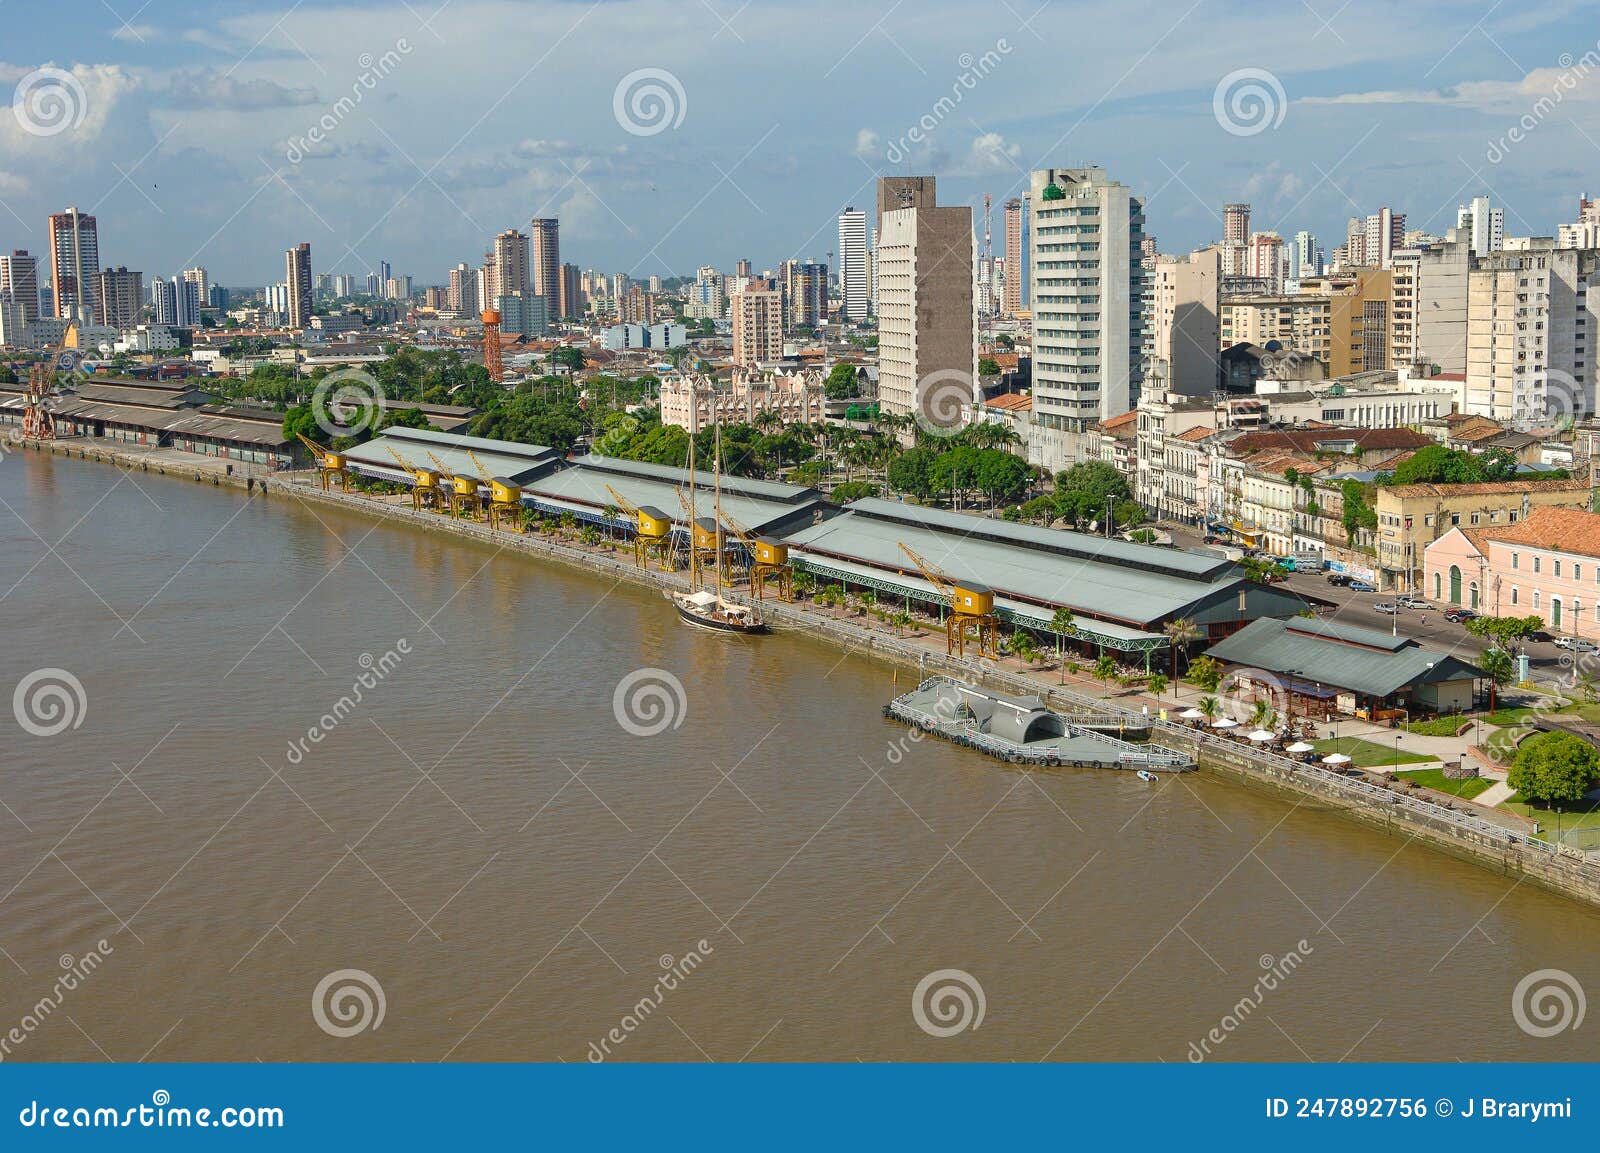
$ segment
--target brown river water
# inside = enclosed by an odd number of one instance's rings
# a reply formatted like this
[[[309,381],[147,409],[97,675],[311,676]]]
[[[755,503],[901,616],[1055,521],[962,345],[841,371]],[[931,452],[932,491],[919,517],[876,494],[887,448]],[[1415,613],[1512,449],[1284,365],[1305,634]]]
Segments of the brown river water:
[[[1346,820],[1196,775],[1149,785],[1124,772],[1022,772],[883,720],[892,671],[792,632],[744,642],[685,629],[657,593],[356,514],[27,452],[0,461],[0,688],[10,700],[0,771],[0,1058],[55,1061],[1116,1060],[1590,1060],[1600,1057],[1600,1028],[1536,1037],[1519,1026],[1513,991],[1530,972],[1558,969],[1591,993],[1600,989],[1600,913]]]

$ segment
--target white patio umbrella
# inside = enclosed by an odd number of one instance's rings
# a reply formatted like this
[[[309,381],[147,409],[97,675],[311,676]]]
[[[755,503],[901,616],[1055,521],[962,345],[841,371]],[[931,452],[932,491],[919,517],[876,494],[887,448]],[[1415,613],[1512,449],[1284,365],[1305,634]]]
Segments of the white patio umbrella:
[[[1179,714],[1180,719],[1193,720],[1203,719],[1205,714],[1196,708],[1192,707]]]
[[[1215,729],[1228,729],[1239,726],[1239,722],[1229,717],[1224,716],[1213,722],[1211,726]]]
[[[1296,741],[1285,749],[1286,752],[1293,754],[1302,754],[1314,751],[1314,746],[1304,741]]]
[[[1328,765],[1337,766],[1350,763],[1352,759],[1350,756],[1337,752],[1328,755],[1322,759],[1322,763]]]
[[[1276,739],[1276,734],[1268,730],[1262,729],[1258,729],[1248,734],[1248,739],[1253,742],[1267,742]]]

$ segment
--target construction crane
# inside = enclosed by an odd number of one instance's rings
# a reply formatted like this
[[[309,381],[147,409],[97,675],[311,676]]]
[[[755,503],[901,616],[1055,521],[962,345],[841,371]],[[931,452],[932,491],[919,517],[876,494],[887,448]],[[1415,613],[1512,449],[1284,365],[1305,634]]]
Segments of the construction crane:
[[[442,507],[444,501],[439,484],[439,474],[432,470],[413,467],[390,446],[386,445],[387,451],[403,470],[413,477],[412,495],[414,508],[418,509]]]
[[[668,516],[652,506],[637,506],[629,501],[607,483],[605,488],[619,509],[634,519],[633,545],[636,562],[641,568],[647,568],[649,553],[656,552],[661,571],[676,571],[676,566],[671,536],[672,522]]]
[[[521,488],[506,478],[495,478],[473,451],[468,449],[467,454],[491,491],[487,507],[490,530],[497,530],[502,517],[511,516],[514,531],[522,531],[521,514],[523,510]]]
[[[744,545],[748,556],[748,572],[751,594],[758,603],[762,600],[768,580],[776,580],[779,599],[786,602],[794,600],[792,570],[790,565],[787,545],[773,538],[759,536],[724,512],[722,521]]]
[[[998,618],[994,610],[994,594],[992,590],[976,582],[957,580],[919,555],[902,542],[896,542],[919,572],[941,594],[947,598],[949,614],[946,619],[947,653],[964,657],[969,634],[976,642],[979,655],[998,659]]]
[[[319,472],[322,490],[328,491],[334,479],[338,480],[341,491],[349,492],[347,465],[344,455],[323,447],[302,433],[296,432],[297,437],[311,453],[315,465]]]

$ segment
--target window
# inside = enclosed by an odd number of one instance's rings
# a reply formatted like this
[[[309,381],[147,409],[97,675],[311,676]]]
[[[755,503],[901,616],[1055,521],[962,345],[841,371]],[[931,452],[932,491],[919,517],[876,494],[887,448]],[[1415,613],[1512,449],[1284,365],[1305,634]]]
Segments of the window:
[[[1478,513],[1475,512],[1471,514],[1470,523],[1475,526],[1479,524],[1480,517]]]
[[[1453,513],[1451,516],[1451,522],[1452,526],[1459,526],[1461,522],[1460,513]]]
[[[1541,569],[1541,564],[1542,558],[1535,556],[1533,559],[1533,572],[1536,574],[1540,573]]]
[[[1514,586],[1511,590],[1510,597],[1510,603],[1515,606],[1519,603],[1519,592],[1518,588]]]
[[[1582,564],[1574,563],[1572,570],[1572,581],[1581,581],[1582,577]]]
[[[1536,589],[1533,591],[1532,602],[1532,607],[1537,611],[1540,607],[1540,603],[1541,595],[1540,590]]]
[[[1561,577],[1562,567],[1561,559],[1557,558],[1553,560],[1553,577]]]
[[[1511,556],[1511,569],[1516,570],[1520,568],[1520,554],[1513,552]]]
[[[1424,517],[1424,524],[1428,527],[1433,527],[1435,518],[1433,514],[1426,514]]]

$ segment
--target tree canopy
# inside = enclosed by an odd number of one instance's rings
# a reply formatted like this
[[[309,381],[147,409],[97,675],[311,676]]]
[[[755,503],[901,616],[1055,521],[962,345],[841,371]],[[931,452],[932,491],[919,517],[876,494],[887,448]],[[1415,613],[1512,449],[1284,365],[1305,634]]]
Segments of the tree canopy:
[[[1514,763],[1507,777],[1507,782],[1523,798],[1532,801],[1557,802],[1579,802],[1600,778],[1600,754],[1594,746],[1573,734],[1565,732],[1546,732],[1527,737],[1518,749]]]

